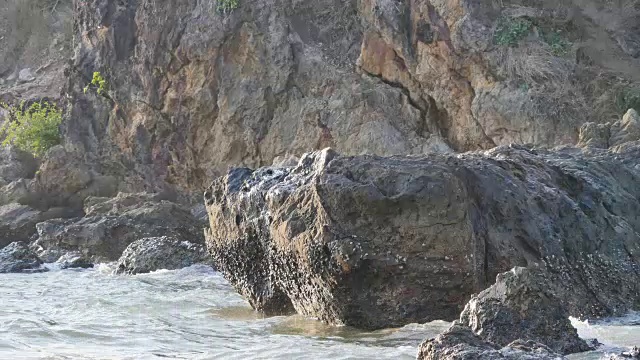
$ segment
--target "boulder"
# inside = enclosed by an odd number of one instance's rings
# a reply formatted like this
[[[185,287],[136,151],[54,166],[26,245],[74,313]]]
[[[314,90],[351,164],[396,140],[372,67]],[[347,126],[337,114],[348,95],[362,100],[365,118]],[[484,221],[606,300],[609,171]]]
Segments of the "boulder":
[[[489,287],[498,274],[516,267],[543,264],[556,281],[568,287],[569,298],[564,300],[567,314],[581,318],[623,314],[630,309],[640,309],[640,183],[640,146],[631,146],[619,151],[564,149],[552,151],[521,146],[502,146],[486,152],[408,157],[340,156],[329,149],[304,155],[296,167],[238,168],[215,180],[204,194],[210,221],[206,242],[215,265],[256,310],[273,313],[294,311],[329,322],[371,329],[439,319],[455,320],[471,296]]]
[[[498,276],[495,284],[471,299],[460,316],[460,322],[470,327],[472,331],[486,341],[499,346],[506,346],[516,340],[532,341],[546,345],[554,352],[562,354],[570,354],[594,349],[579,337],[577,331],[570,323],[564,299],[573,297],[570,286],[557,286],[553,277],[539,268],[522,268],[518,267]]]
[[[635,109],[629,109],[622,119],[613,123],[598,124],[592,123],[586,123],[581,127],[578,145],[580,147],[592,147],[604,149],[623,145],[630,142],[634,142],[640,140],[640,116]]]
[[[613,354],[609,355],[604,359],[609,360],[629,360],[640,359],[640,347],[633,347],[628,350],[623,352],[619,354]]]
[[[620,121],[615,122],[611,126],[609,144],[610,147],[621,145],[625,143],[640,140],[640,116],[637,111],[630,108]]]
[[[580,147],[593,147],[601,149],[605,149],[609,148],[609,144],[611,125],[610,123],[601,124],[591,123],[592,122],[583,124],[579,131],[579,138],[577,146]]]
[[[0,146],[0,178],[3,178],[6,182],[10,182],[24,178],[32,178],[34,177],[39,165],[37,160],[30,154],[20,150],[12,146]]]
[[[163,237],[147,238],[136,241],[129,245],[118,261],[115,272],[118,274],[134,274],[147,273],[161,269],[172,270],[179,269],[209,260],[206,251],[202,244],[196,244],[175,238],[165,236]]]
[[[40,267],[43,263],[34,252],[30,250],[26,244],[21,242],[14,242],[0,250],[0,273],[13,273],[28,272],[41,271]]]
[[[517,340],[503,347],[499,347],[483,340],[472,332],[468,327],[454,323],[450,329],[434,338],[426,341],[420,346],[417,358],[419,360],[496,360],[500,359],[511,360],[559,360],[566,358],[554,352],[546,346],[530,341]]]
[[[101,175],[92,170],[80,152],[67,150],[62,145],[51,147],[44,158],[38,173],[29,188],[30,193],[38,195],[29,205],[41,209],[46,209],[52,207],[67,207],[74,210],[81,211],[84,204],[84,200],[91,196],[102,197],[112,197],[117,195],[118,184],[114,177]]]
[[[94,266],[93,262],[82,254],[78,252],[69,252],[64,254],[57,260],[55,264],[61,269],[75,269],[80,268],[82,269],[93,268]]]
[[[32,236],[36,234],[36,224],[42,220],[42,213],[28,206],[15,203],[0,206],[0,249],[8,245],[13,242],[28,242]]]
[[[21,70],[20,70],[18,74],[18,82],[21,83],[25,83],[34,81],[36,78],[33,74],[31,69],[30,68],[26,68]]]
[[[203,223],[194,218],[187,208],[172,202],[164,200],[156,195],[143,193],[139,194],[121,194],[114,198],[88,198],[85,203],[86,216],[81,218],[48,220],[37,224],[38,237],[34,244],[39,253],[77,251],[93,261],[116,261],[128,245],[139,239],[148,237],[171,236],[195,243],[202,244],[204,240],[202,232]]]
[[[20,203],[22,204],[30,202],[31,194],[29,191],[27,180],[26,182],[25,179],[21,179],[10,182],[3,184],[0,181],[0,205],[4,205],[12,203]]]

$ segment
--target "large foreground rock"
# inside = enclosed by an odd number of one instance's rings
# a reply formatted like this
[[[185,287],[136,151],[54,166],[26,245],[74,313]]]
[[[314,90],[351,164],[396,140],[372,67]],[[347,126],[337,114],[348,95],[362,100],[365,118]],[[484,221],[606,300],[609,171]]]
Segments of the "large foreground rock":
[[[418,157],[340,156],[329,150],[305,155],[294,168],[235,169],[215,181],[205,195],[210,222],[207,244],[216,265],[255,309],[270,312],[293,310],[329,322],[373,329],[438,319],[454,320],[472,295],[490,286],[497,274],[518,266],[543,263],[558,281],[570,288],[571,299],[565,299],[567,314],[580,317],[620,314],[632,308],[640,308],[640,166],[640,146],[631,144],[618,151],[565,149],[555,152],[519,147],[500,147],[486,152]]]
[[[188,209],[167,200],[161,195],[141,193],[143,194],[120,194],[114,198],[88,198],[85,203],[85,217],[67,220],[61,219],[47,221],[37,224],[38,238],[33,245],[41,254],[54,253],[58,256],[67,251],[78,251],[85,256],[96,261],[116,261],[128,245],[140,238],[164,236],[172,236],[192,242],[202,244],[204,240],[202,232],[203,223],[197,220]]]
[[[147,238],[136,241],[129,245],[119,260],[115,272],[119,274],[134,274],[147,273],[161,269],[172,270],[184,268],[195,264],[208,261],[207,252],[202,244],[196,244],[178,239],[164,236],[166,237]]]
[[[21,242],[14,242],[0,250],[0,273],[17,273],[29,271],[38,271],[42,262],[34,252],[30,250],[28,246]]]

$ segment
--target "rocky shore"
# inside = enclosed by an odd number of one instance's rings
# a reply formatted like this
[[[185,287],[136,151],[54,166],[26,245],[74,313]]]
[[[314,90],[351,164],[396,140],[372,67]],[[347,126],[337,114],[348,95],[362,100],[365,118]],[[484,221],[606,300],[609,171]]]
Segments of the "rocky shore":
[[[222,2],[170,1],[63,0],[49,4],[12,0],[0,5],[0,103],[0,128],[21,123],[16,115],[28,116],[32,103],[60,107],[60,120],[49,135],[52,145],[31,153],[13,143],[0,145],[0,273],[45,272],[50,263],[61,269],[88,268],[103,262],[116,263],[116,274],[132,275],[205,263],[218,269],[255,310],[271,316],[296,313],[332,324],[371,330],[441,319],[454,322],[448,331],[420,345],[418,359],[556,359],[595,348],[597,341],[581,339],[567,318],[588,319],[622,315],[640,306],[640,2],[624,0],[614,6],[602,0],[518,1],[265,0]],[[639,358],[637,347],[611,358]]]

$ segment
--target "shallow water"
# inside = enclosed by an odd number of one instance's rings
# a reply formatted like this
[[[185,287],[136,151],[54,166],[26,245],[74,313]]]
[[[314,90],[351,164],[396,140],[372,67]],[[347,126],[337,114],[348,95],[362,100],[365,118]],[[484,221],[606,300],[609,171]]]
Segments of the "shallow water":
[[[113,276],[108,265],[92,270],[74,270],[56,271],[40,274],[18,274],[0,275],[0,359],[219,359],[414,359],[420,342],[446,329],[449,324],[440,322],[373,332],[364,332],[344,327],[331,327],[299,316],[264,318],[252,311],[219,274],[201,265],[177,271],[161,271],[151,274],[132,276]],[[614,351],[610,346],[629,346],[640,339],[640,323],[632,324],[632,317],[601,324],[575,323],[587,337],[595,336],[609,345],[604,351]],[[585,359],[598,358],[602,352],[572,358]]]

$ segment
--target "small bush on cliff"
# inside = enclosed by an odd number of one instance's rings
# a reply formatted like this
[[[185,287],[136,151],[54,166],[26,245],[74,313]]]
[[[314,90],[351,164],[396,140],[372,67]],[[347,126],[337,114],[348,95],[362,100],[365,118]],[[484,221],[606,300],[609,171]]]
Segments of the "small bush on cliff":
[[[529,34],[533,27],[533,23],[529,19],[523,18],[512,18],[504,17],[499,20],[498,25],[494,34],[495,43],[502,46],[516,46],[520,40],[521,40]]]
[[[106,94],[108,90],[108,84],[106,80],[102,75],[100,72],[94,72],[93,75],[91,83],[84,88],[84,93],[86,93],[92,85],[95,88],[98,95],[106,95]]]
[[[565,37],[559,29],[545,27],[537,21],[533,21],[526,18],[514,18],[502,17],[499,21],[494,36],[495,43],[501,46],[507,46],[514,47],[535,29],[536,29],[541,36],[542,40],[549,46],[552,53],[556,56],[566,55],[569,51],[571,47],[571,42]]]
[[[239,0],[217,0],[217,11],[221,13],[226,14],[231,12],[239,7]]]
[[[53,146],[60,144],[61,140],[59,126],[62,121],[62,111],[52,104],[48,103],[35,103],[26,109],[24,109],[24,103],[19,107],[3,105],[9,112],[13,118],[0,128],[0,135],[5,136],[2,145],[13,145],[20,149],[31,153],[36,156],[41,156]]]
[[[640,113],[640,87],[629,87],[623,89],[619,91],[615,99],[617,111],[621,114],[623,114],[630,109],[633,109]]]
[[[559,30],[548,31],[542,32],[542,36],[545,42],[550,46],[551,50],[554,55],[559,56],[566,55],[569,51],[571,47],[571,42],[565,38]]]

